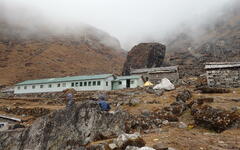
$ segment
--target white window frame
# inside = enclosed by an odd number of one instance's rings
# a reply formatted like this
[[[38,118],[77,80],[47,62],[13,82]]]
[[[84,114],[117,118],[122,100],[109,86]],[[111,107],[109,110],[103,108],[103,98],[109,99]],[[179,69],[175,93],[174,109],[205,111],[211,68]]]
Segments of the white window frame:
[[[62,87],[66,87],[66,83],[62,83]]]

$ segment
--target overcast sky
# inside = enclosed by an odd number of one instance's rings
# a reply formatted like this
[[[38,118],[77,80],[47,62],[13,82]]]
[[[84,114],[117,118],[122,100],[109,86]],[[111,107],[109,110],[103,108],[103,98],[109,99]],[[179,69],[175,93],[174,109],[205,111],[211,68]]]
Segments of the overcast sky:
[[[30,10],[31,14],[22,14],[25,15],[32,15],[36,13],[48,18],[48,19],[62,22],[62,24],[67,23],[76,24],[82,22],[89,24],[105,31],[119,39],[123,47],[127,50],[139,42],[158,41],[165,37],[165,35],[172,31],[180,25],[196,24],[200,24],[209,20],[208,16],[218,16],[222,13],[221,9],[225,6],[230,4],[233,0],[1,0],[0,5],[4,5],[6,9],[17,6]],[[8,16],[14,16],[14,9],[10,9],[7,13]]]

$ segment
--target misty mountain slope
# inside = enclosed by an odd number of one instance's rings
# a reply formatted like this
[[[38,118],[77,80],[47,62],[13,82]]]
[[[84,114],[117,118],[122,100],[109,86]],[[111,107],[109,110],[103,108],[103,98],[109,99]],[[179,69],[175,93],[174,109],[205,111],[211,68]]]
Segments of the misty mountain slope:
[[[180,68],[182,68],[182,75],[198,75],[203,73],[203,66],[205,62],[216,61],[220,62],[223,61],[240,61],[240,12],[239,5],[236,5],[236,8],[226,14],[223,15],[216,23],[211,26],[207,26],[203,29],[206,30],[201,34],[199,36],[193,37],[188,33],[182,33],[178,35],[172,40],[167,44],[167,52],[165,60],[165,65],[180,65]],[[193,32],[198,32],[196,31],[190,31]],[[198,30],[203,30],[202,28]]]
[[[4,84],[15,83],[22,80],[55,77],[75,75],[88,74],[111,73],[120,73],[126,56],[126,52],[122,50],[117,39],[114,38],[104,32],[87,25],[81,26],[80,31],[77,27],[76,29],[60,30],[62,32],[51,32],[53,31],[40,25],[33,30],[27,27],[8,24],[1,19],[0,30],[0,84]]]

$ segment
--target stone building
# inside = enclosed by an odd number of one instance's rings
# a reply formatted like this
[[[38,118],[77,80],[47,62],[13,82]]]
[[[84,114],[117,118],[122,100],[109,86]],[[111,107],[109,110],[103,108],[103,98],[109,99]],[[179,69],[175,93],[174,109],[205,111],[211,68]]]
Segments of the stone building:
[[[205,64],[205,69],[207,73],[207,78],[208,86],[212,87],[227,88],[239,88],[240,86],[240,62],[210,62]]]
[[[161,79],[166,78],[168,78],[171,82],[176,83],[178,80],[179,79],[178,66],[168,66],[170,67],[166,67],[150,68],[136,69],[132,69],[130,72],[131,75],[141,75],[145,82],[148,81],[149,81],[155,84],[161,81]]]

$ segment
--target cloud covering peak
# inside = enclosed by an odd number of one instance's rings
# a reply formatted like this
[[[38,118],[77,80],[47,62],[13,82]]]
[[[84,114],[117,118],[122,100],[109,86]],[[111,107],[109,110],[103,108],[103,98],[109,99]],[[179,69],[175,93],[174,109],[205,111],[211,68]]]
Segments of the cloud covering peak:
[[[62,28],[62,26],[76,26],[79,24],[84,23],[92,25],[105,31],[118,38],[126,50],[130,49],[133,45],[139,42],[156,41],[160,41],[168,36],[180,26],[184,26],[186,27],[194,25],[194,26],[203,24],[212,20],[212,19],[222,15],[224,6],[229,5],[236,0],[33,0],[29,1],[23,0],[2,0],[0,3],[0,7],[2,7],[2,14],[8,19],[9,23],[18,23],[24,26],[30,27],[30,25],[35,25],[39,23],[43,23],[54,28]],[[34,20],[28,19],[29,18],[34,18]]]

